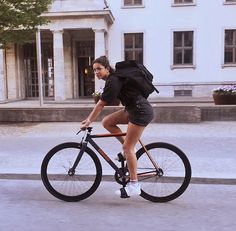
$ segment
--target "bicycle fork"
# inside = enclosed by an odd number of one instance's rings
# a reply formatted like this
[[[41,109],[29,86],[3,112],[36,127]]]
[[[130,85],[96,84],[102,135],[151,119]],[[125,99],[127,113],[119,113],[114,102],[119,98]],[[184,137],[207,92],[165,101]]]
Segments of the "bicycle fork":
[[[87,142],[86,141],[81,144],[81,148],[79,153],[72,167],[69,169],[68,174],[70,176],[74,176],[75,172],[75,170],[78,164],[81,159],[84,152],[87,146]]]
[[[81,147],[80,151],[72,167],[69,169],[68,174],[70,176],[74,176],[75,172],[75,170],[81,159],[83,154],[87,147],[88,143],[88,138],[91,133],[91,128],[90,128],[88,129],[87,129],[84,135],[80,144],[79,144]],[[81,130],[76,134],[78,135],[82,130]]]

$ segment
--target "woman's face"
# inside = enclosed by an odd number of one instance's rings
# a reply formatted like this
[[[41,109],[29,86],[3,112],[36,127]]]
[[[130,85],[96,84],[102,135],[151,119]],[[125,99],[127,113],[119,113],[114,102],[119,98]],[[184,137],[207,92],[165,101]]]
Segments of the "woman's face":
[[[109,69],[104,67],[102,64],[98,63],[94,63],[93,66],[93,70],[97,78],[100,79],[106,80],[107,76],[108,78],[109,73]]]

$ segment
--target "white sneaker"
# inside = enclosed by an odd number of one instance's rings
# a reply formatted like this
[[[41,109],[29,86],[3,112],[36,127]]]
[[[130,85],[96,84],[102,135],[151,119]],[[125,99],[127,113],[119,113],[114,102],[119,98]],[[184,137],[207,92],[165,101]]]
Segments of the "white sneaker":
[[[129,183],[125,186],[127,187],[121,188],[121,189],[116,191],[115,194],[120,196],[122,198],[129,198],[131,196],[137,196],[141,194],[141,188],[139,183],[137,182],[135,183]]]

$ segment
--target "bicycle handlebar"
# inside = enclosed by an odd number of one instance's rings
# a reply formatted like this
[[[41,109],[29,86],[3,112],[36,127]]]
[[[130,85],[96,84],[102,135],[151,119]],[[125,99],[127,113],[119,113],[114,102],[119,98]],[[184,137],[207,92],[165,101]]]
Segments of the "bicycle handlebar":
[[[90,132],[92,131],[92,127],[86,127],[84,128],[79,130],[76,134],[77,135],[82,131],[86,131],[86,130]]]
[[[75,134],[77,135],[83,130],[81,129]]]

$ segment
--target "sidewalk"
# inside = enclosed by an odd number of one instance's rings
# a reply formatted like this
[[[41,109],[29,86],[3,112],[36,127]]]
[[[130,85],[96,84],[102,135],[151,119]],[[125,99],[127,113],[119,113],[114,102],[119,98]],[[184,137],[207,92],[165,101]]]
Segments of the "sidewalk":
[[[149,125],[146,129],[143,135],[143,140],[145,144],[152,142],[161,141],[171,143],[177,146],[187,154],[192,166],[192,183],[236,184],[236,173],[235,169],[236,163],[236,158],[235,154],[236,146],[236,122],[228,121],[230,122],[206,122],[195,124],[160,124],[154,123]],[[52,123],[31,123],[9,124],[0,124],[0,178],[5,179],[40,179],[40,167],[44,156],[51,148],[60,143],[68,141],[79,141],[79,137],[75,135],[79,128],[79,123],[73,122],[56,122]],[[106,151],[108,152],[110,157],[114,158],[116,154],[120,151],[120,146],[116,140],[110,139],[108,144],[106,139],[99,139],[98,143],[107,147]],[[111,176],[115,173],[110,168],[102,159],[103,174],[107,176]],[[94,133],[103,133],[105,132],[100,123],[94,123]],[[107,179],[113,179],[113,177],[104,177]]]

